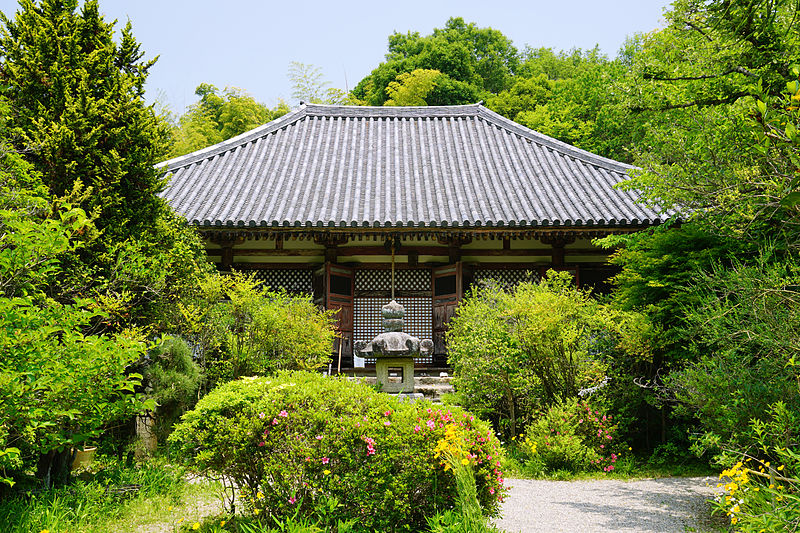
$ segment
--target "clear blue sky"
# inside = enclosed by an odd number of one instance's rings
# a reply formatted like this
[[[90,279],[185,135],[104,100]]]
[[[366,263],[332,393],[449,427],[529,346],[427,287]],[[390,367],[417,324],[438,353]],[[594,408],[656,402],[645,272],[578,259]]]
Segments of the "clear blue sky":
[[[488,0],[405,0],[400,2],[330,1],[279,2],[250,0],[100,0],[101,9],[108,19],[118,19],[120,27],[130,18],[137,39],[148,57],[161,56],[148,78],[148,96],[151,100],[160,95],[176,113],[195,101],[194,88],[202,82],[244,88],[258,100],[272,107],[281,97],[294,105],[287,73],[290,61],[317,65],[334,88],[351,88],[383,60],[391,32],[417,31],[424,35],[443,25],[450,16],[459,16],[482,27],[491,27],[505,33],[518,48],[547,46],[556,49],[591,48],[598,44],[604,53],[613,57],[627,36],[637,32],[648,32],[663,25],[662,12],[668,0],[534,0],[524,1]],[[0,9],[8,16],[18,8],[16,0],[0,0]]]

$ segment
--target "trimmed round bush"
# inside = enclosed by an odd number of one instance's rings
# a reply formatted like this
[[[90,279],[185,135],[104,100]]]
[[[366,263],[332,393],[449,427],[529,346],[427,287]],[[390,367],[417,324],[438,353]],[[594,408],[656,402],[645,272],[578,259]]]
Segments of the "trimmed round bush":
[[[194,410],[186,414],[170,438],[191,466],[202,473],[221,475],[234,483],[245,510],[282,519],[296,514],[311,515],[324,507],[329,519],[354,519],[367,531],[423,530],[426,516],[455,507],[457,494],[453,472],[436,453],[436,446],[449,435],[457,434],[462,441],[461,449],[475,476],[478,499],[486,516],[496,516],[504,491],[500,464],[502,449],[488,424],[459,408],[436,406],[427,402],[404,403],[361,384],[305,372],[285,372],[269,378],[246,378],[220,386],[199,402]]]

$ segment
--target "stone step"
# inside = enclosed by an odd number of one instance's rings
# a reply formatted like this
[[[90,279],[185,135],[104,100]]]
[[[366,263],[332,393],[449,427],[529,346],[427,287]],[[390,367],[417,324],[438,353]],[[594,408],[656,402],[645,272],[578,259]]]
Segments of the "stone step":
[[[415,383],[413,391],[423,394],[425,398],[438,403],[441,399],[442,395],[454,392],[452,381],[452,377],[448,376],[438,377],[440,376],[418,376],[414,378]],[[374,376],[362,376],[358,377],[348,377],[349,380],[362,382],[373,386],[377,384],[377,378]]]
[[[438,377],[440,376],[416,376],[415,379],[415,384],[439,384],[441,383],[448,384],[452,381],[452,377],[448,376]]]

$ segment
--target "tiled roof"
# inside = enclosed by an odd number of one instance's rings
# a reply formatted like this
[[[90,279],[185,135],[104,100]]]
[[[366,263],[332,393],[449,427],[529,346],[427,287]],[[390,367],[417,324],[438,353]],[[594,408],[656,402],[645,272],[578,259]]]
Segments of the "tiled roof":
[[[301,227],[507,227],[562,226],[573,227],[650,225],[661,222],[665,216],[636,202],[635,193],[613,189],[633,167],[586,152],[521,126],[479,105],[426,107],[362,107],[307,104],[277,120],[209,148],[161,163],[158,167],[173,175],[162,195],[176,211],[198,226]]]

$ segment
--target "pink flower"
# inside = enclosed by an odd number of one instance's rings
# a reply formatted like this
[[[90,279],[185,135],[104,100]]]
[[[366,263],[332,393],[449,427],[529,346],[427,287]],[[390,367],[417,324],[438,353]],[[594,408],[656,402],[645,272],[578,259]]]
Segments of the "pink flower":
[[[292,497],[290,497],[288,501],[290,505],[291,504],[295,504],[296,503],[296,499],[293,495]]]
[[[492,488],[489,488],[489,492],[490,494],[494,494],[495,492],[496,491]]]
[[[272,425],[276,425],[280,422],[275,418],[273,418],[272,423]]]
[[[323,440],[323,436],[322,435],[318,435],[314,438],[316,438],[316,440]]]
[[[329,462],[329,458],[327,457],[323,457],[322,460],[322,464],[328,464]]]
[[[258,446],[261,447],[265,446],[265,442],[263,441],[262,441],[258,443]]]
[[[605,447],[604,446],[602,443],[600,446],[601,449]]]
[[[610,435],[606,435],[606,438],[610,440],[612,440],[612,436]]]
[[[280,417],[288,417],[288,413],[284,410],[282,410],[279,414]]]
[[[432,430],[435,429],[436,425],[432,420],[429,420],[427,423],[427,425],[431,431]]]
[[[258,416],[259,419],[264,419],[266,415],[264,414],[266,413],[260,412]]]
[[[414,432],[417,433],[421,430],[420,426],[416,425],[414,427]]]
[[[388,417],[389,416],[391,415],[391,411],[386,411],[385,413],[384,411],[384,416]]]
[[[388,427],[389,426],[391,425],[391,422],[387,420],[387,421],[384,422],[384,426]]]

